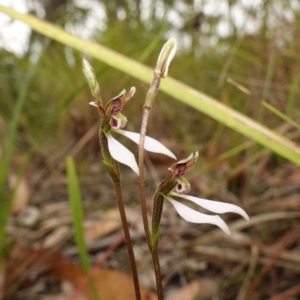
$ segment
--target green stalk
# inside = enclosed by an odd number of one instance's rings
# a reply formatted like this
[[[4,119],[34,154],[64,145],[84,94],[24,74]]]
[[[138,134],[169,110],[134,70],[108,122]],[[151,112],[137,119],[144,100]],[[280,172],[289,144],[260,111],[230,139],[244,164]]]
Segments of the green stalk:
[[[279,117],[299,130],[300,130],[300,125],[285,114],[283,113],[275,107],[265,101],[262,102],[263,106],[264,106]]]

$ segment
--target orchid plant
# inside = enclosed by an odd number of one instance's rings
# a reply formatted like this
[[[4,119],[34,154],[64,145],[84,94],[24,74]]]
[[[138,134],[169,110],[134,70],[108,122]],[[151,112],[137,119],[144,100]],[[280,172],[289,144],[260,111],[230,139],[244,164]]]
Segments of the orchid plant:
[[[133,277],[136,299],[140,300],[141,298],[139,283],[135,259],[130,237],[124,205],[120,180],[120,174],[117,161],[130,167],[133,171],[139,175],[139,169],[133,153],[124,146],[112,136],[112,132],[118,133],[125,136],[139,145],[140,139],[140,134],[133,132],[123,130],[127,123],[127,118],[121,112],[125,104],[132,98],[136,90],[133,86],[128,93],[123,89],[120,94],[113,98],[104,106],[101,99],[100,87],[96,79],[95,72],[87,60],[83,59],[83,72],[88,83],[95,101],[90,102],[89,104],[98,108],[100,119],[99,137],[104,165],[114,184],[121,218],[130,260]],[[156,140],[144,135],[143,149],[152,152],[164,154],[176,160],[176,156],[162,144]]]
[[[99,139],[105,167],[112,179],[114,185],[130,259],[133,276],[136,298],[141,299],[136,265],[133,251],[123,202],[119,168],[117,162],[127,165],[139,176],[139,183],[142,213],[146,238],[152,257],[156,279],[157,291],[159,300],[164,299],[158,252],[160,223],[165,198],[173,205],[179,215],[189,222],[198,223],[206,223],[216,225],[226,233],[230,235],[230,230],[224,221],[217,215],[210,215],[199,212],[173,198],[181,198],[192,202],[214,213],[221,214],[229,212],[237,213],[248,220],[249,218],[246,212],[236,205],[194,197],[186,195],[190,190],[190,185],[187,179],[182,176],[197,162],[198,152],[193,153],[188,157],[173,164],[168,170],[164,179],[158,187],[154,195],[152,215],[152,227],[150,232],[148,221],[148,214],[145,195],[144,164],[144,150],[164,154],[176,160],[176,156],[168,149],[158,141],[145,135],[149,113],[159,88],[161,79],[167,76],[169,66],[175,54],[176,48],[176,38],[171,38],[162,49],[155,68],[153,79],[147,94],[143,110],[141,132],[137,133],[124,130],[128,119],[121,113],[125,104],[134,96],[136,90],[133,86],[127,94],[125,90],[103,105],[99,86],[93,69],[87,61],[83,59],[83,71],[95,101],[90,102],[90,105],[97,107],[100,117]],[[137,164],[134,154],[113,137],[114,132],[125,136],[139,145],[139,159]]]
[[[249,220],[247,213],[241,208],[235,205],[227,203],[199,198],[192,196],[184,195],[190,191],[190,184],[187,179],[183,177],[188,169],[192,167],[196,163],[198,156],[198,152],[192,154],[187,158],[179,161],[171,166],[168,170],[165,178],[159,186],[154,196],[153,214],[152,223],[152,234],[151,239],[152,249],[157,249],[158,245],[159,230],[159,226],[162,212],[163,200],[166,199],[173,205],[179,215],[187,221],[194,223],[204,223],[216,225],[229,235],[230,231],[225,222],[217,215],[208,215],[197,211],[173,199],[173,197],[181,198],[193,202],[199,206],[204,208],[214,213],[221,214],[229,212],[236,213]]]

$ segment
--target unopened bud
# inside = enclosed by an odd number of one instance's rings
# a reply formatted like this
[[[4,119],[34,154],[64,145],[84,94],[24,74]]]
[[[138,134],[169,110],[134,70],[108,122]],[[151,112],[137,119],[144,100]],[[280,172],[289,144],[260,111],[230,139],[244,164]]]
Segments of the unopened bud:
[[[172,37],[165,43],[160,53],[154,73],[155,74],[159,75],[161,77],[166,77],[168,73],[168,69],[171,62],[175,54],[177,45],[176,44],[176,38]]]
[[[100,87],[96,79],[96,76],[94,70],[90,64],[87,60],[83,58],[83,72],[87,82],[89,84],[92,94],[96,100],[97,100],[101,101],[100,88]]]
[[[124,96],[122,99],[122,105],[123,107],[126,103],[128,101],[133,97],[136,91],[136,88],[135,87],[131,87],[130,91],[126,94]]]
[[[197,152],[191,154],[188,158],[181,160],[171,166],[171,170],[173,170],[173,179],[178,178],[179,178],[185,175],[186,171],[194,165],[197,160],[199,155],[198,151],[195,151]]]
[[[123,109],[122,100],[126,92],[126,91],[124,88],[118,95],[113,98],[107,103],[106,108],[107,113],[111,114],[112,115],[120,113],[122,110]]]

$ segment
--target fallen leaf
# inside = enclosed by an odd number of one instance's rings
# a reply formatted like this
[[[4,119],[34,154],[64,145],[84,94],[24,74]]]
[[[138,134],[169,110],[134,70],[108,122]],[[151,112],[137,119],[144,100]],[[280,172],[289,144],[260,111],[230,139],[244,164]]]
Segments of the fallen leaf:
[[[109,269],[94,269],[89,278],[93,279],[95,286],[100,298],[104,300],[114,300],[135,299],[135,296],[132,279],[127,275],[115,270]],[[83,285],[81,291],[89,300],[95,300],[88,284],[83,284],[86,280],[86,276],[81,268],[73,263],[70,259],[61,256],[61,258],[51,265],[47,270],[46,274],[65,280],[70,281],[75,287]],[[141,287],[141,296],[142,300],[157,300],[157,296],[151,291]]]
[[[64,282],[68,281],[84,295],[88,300],[95,300],[94,296],[91,291],[88,282],[89,279],[93,279],[97,292],[102,300],[127,300],[135,299],[135,296],[132,279],[127,275],[116,270],[108,269],[100,269],[94,268],[90,275],[86,275],[80,266],[74,264],[72,260],[65,257],[56,250],[47,250],[40,248],[35,249],[25,247],[17,243],[11,250],[7,258],[5,273],[4,294],[7,299],[11,299],[11,296],[28,280],[30,284],[41,275],[48,276],[53,276],[58,278]],[[141,300],[157,300],[157,296],[151,291],[141,287]]]

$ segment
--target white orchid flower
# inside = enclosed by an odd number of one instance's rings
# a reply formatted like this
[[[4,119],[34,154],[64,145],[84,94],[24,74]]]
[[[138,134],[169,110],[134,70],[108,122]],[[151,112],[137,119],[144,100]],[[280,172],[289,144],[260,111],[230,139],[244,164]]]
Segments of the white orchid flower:
[[[122,110],[124,104],[132,97],[135,92],[134,86],[127,95],[124,89],[118,96],[117,96],[112,99],[106,106],[105,110],[108,117],[109,123],[108,130],[103,130],[107,138],[109,151],[112,157],[117,161],[130,167],[135,173],[139,175],[139,170],[134,154],[124,146],[112,136],[112,132],[114,132],[125,136],[137,144],[139,144],[140,134],[134,132],[122,130],[127,124],[127,118],[119,112]],[[145,141],[144,149],[151,152],[157,153],[164,154],[176,160],[176,156],[167,148],[162,144],[156,140],[150,137],[146,136]],[[90,105],[94,106],[99,108],[99,103],[95,102],[90,102]]]
[[[210,211],[214,213],[221,214],[230,212],[239,214],[247,220],[249,220],[249,217],[245,211],[237,205],[216,201],[199,198],[193,196],[185,195],[185,193],[188,193],[190,189],[190,184],[183,176],[186,170],[190,168],[196,161],[198,157],[198,151],[194,154],[190,155],[187,159],[179,161],[173,165],[169,170],[169,178],[177,182],[176,186],[168,193],[165,194],[161,193],[164,197],[166,199],[170,201],[176,210],[179,215],[186,220],[193,223],[203,223],[212,224],[217,226],[223,230],[226,234],[230,235],[230,231],[226,223],[217,215],[210,215],[199,212],[173,199],[172,197],[177,197],[191,201],[203,208]]]
[[[112,136],[110,132],[105,133],[108,141],[108,146],[111,156],[117,161],[130,167],[135,173],[139,175],[139,169],[135,157],[132,152],[125,147]],[[150,137],[146,136],[145,141],[144,149],[150,152],[164,154],[176,160],[176,156],[167,148],[162,144],[156,140]],[[125,136],[137,144],[139,144],[140,134],[138,133],[123,130],[119,129],[113,129],[112,127],[111,131]]]
[[[226,234],[230,235],[230,231],[226,223],[217,215],[208,215],[197,211],[175,200],[169,196],[163,196],[170,201],[175,208],[178,214],[188,222],[197,223],[203,223],[212,224],[217,226],[223,230]],[[180,194],[173,192],[169,195],[182,198],[191,201],[200,206],[214,213],[221,214],[229,212],[236,213],[243,217],[247,220],[249,220],[249,217],[245,211],[241,208],[236,205],[231,204],[222,202],[203,199],[187,195]]]

